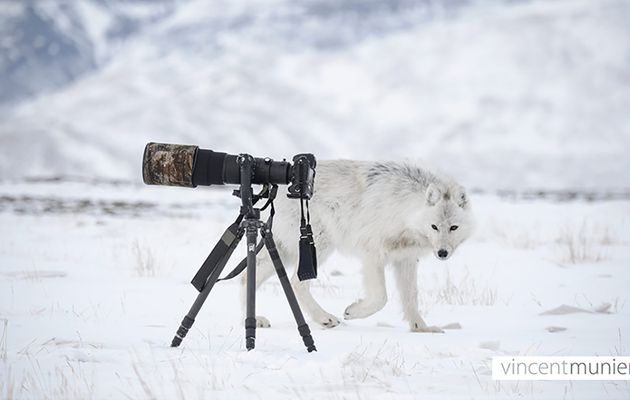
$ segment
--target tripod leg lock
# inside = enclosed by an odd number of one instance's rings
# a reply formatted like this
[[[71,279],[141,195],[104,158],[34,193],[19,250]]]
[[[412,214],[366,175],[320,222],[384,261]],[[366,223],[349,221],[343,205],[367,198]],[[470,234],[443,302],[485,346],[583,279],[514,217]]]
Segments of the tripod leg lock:
[[[192,326],[195,320],[189,316],[185,316],[178,329],[175,336],[172,341],[171,347],[178,347],[186,336],[189,330]]]
[[[315,346],[313,338],[312,338],[310,329],[308,325],[306,324],[298,326],[298,330],[309,353],[317,350]]]

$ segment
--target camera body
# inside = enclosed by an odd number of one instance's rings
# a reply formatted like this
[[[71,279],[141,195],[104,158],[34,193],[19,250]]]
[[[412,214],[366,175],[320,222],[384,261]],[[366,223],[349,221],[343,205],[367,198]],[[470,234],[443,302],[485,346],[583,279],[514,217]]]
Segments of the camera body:
[[[291,180],[292,183],[289,187],[287,197],[292,198],[310,200],[313,195],[316,163],[315,155],[308,153],[303,153],[293,157],[292,175]]]
[[[143,179],[145,184],[191,187],[232,184],[241,184],[240,159],[247,155],[233,155],[200,148],[193,145],[186,145],[155,143],[148,143],[145,148],[143,159]],[[287,197],[292,198],[310,200],[313,194],[316,160],[314,155],[306,153],[293,156],[293,164],[286,161],[275,161],[269,158],[252,158],[250,180],[252,184],[284,184],[289,185]]]

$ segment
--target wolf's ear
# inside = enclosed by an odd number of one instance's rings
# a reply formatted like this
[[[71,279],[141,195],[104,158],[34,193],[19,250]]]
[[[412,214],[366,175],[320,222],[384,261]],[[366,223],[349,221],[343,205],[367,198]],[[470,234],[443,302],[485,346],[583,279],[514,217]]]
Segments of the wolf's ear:
[[[463,187],[459,187],[454,191],[453,195],[453,199],[459,207],[464,208],[462,209],[467,209],[469,205],[469,200],[464,188]]]
[[[429,206],[433,206],[437,204],[439,202],[443,195],[441,190],[434,184],[430,184],[427,189],[426,192],[426,199],[427,203]]]

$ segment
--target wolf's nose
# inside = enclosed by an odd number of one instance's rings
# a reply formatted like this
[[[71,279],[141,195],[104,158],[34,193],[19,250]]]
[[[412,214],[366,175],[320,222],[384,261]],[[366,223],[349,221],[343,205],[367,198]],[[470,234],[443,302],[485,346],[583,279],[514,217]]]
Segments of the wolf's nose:
[[[437,253],[438,257],[443,259],[447,257],[448,255],[448,251],[444,249],[440,249]]]

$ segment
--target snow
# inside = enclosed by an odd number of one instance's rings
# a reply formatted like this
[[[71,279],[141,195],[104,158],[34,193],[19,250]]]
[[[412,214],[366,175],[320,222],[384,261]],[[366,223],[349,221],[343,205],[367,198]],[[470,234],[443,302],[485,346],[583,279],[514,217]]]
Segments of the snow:
[[[121,182],[85,182],[79,181],[5,182],[0,188],[0,396],[8,398],[258,398],[457,399],[462,398],[589,399],[621,399],[630,396],[630,387],[624,382],[500,382],[491,380],[491,356],[519,355],[626,355],[629,347],[630,311],[627,307],[630,257],[630,201],[569,202],[505,199],[489,195],[472,196],[479,227],[474,237],[446,262],[429,257],[420,261],[421,307],[427,323],[450,327],[445,334],[411,334],[402,319],[393,278],[388,275],[389,301],[386,308],[368,319],[347,321],[329,331],[310,323],[318,353],[306,353],[277,280],[273,277],[258,292],[257,311],[271,320],[272,328],[257,330],[256,350],[245,352],[238,280],[222,282],[215,286],[189,334],[177,350],[167,346],[198,292],[188,282],[237,211],[239,202],[226,189],[149,187]],[[312,291],[323,307],[338,315],[361,294],[358,260],[336,255],[323,266]],[[589,312],[542,314],[555,309],[584,310]],[[239,247],[233,266],[245,252]]]

